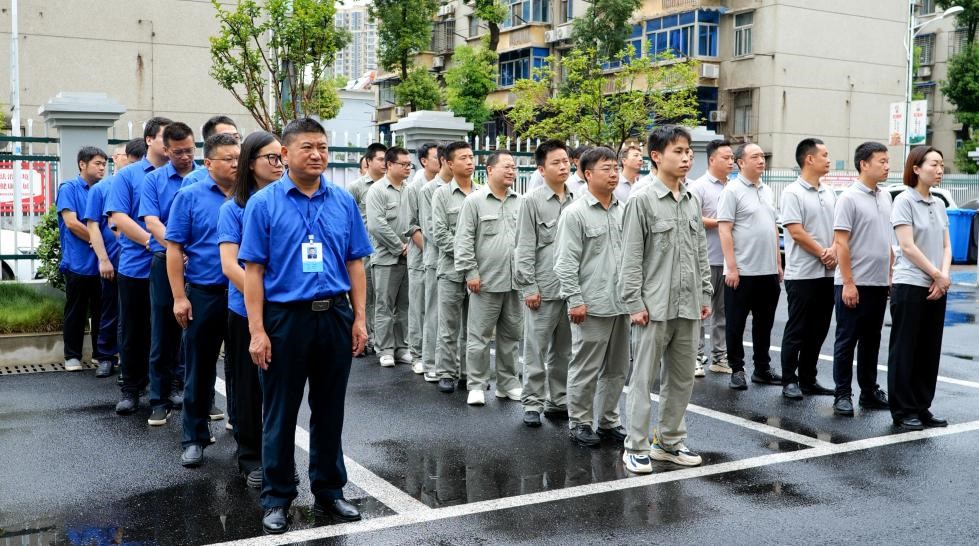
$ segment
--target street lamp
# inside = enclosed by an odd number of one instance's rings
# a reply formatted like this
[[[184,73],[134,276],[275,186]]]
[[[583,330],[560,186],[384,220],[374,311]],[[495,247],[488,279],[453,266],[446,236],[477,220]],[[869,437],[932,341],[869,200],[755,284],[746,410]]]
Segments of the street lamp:
[[[909,121],[911,116],[910,105],[913,93],[914,39],[927,28],[948,17],[952,17],[964,11],[963,6],[951,6],[942,13],[928,17],[926,20],[920,21],[915,16],[916,0],[908,0],[908,6],[909,14],[906,40],[905,45],[907,55],[906,62],[906,84],[904,122],[903,141],[903,158],[902,165],[906,160],[910,149],[909,138]]]

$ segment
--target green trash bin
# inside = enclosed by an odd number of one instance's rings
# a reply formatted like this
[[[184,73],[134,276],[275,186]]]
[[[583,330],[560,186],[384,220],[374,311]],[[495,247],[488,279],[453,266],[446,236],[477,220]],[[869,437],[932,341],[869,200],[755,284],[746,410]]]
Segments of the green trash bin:
[[[972,226],[973,217],[976,213],[976,210],[964,209],[948,209],[947,213],[949,220],[949,231],[953,263],[965,263],[968,261],[969,243]]]

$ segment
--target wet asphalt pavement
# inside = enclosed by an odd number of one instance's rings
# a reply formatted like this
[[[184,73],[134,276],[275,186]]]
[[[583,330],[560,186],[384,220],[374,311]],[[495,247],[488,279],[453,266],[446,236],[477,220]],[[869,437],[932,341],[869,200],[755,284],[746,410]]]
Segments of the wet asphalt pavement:
[[[937,397],[931,411],[953,423],[949,429],[896,435],[887,412],[860,410],[851,419],[832,416],[832,397],[810,397],[798,403],[782,399],[779,387],[751,385],[743,394],[728,389],[728,375],[710,373],[697,382],[688,414],[689,446],[704,457],[704,466],[688,469],[654,461],[654,474],[637,478],[623,469],[620,445],[604,444],[599,450],[576,447],[567,439],[567,422],[546,420],[539,430],[523,427],[521,404],[488,396],[485,408],[467,407],[464,392],[444,395],[403,366],[381,369],[374,358],[355,359],[348,392],[344,442],[351,482],[345,492],[364,513],[363,522],[339,525],[312,516],[307,476],[301,471],[300,495],[293,505],[293,534],[263,539],[257,491],[247,487],[233,464],[234,441],[222,420],[211,425],[218,443],[205,449],[205,465],[192,471],[179,466],[179,413],[163,427],[148,427],[146,402],[137,416],[121,418],[112,413],[118,393],[113,380],[96,380],[91,372],[36,374],[0,377],[0,544],[205,544],[258,537],[241,544],[306,544],[663,543],[842,543],[979,542],[979,474],[975,456],[979,443],[979,329],[975,323],[978,291],[973,287],[956,285],[950,295]],[[778,347],[785,318],[784,294],[772,338]],[[819,381],[832,386],[832,363],[820,360]],[[955,282],[974,282],[975,274],[959,267]],[[309,465],[306,452],[296,447],[298,468]],[[880,362],[885,365],[888,329],[885,325]],[[832,331],[821,354],[832,355]],[[304,407],[300,422],[305,429],[309,414]],[[886,371],[879,371],[878,381],[886,387]],[[780,354],[772,350],[773,365],[778,366]]]

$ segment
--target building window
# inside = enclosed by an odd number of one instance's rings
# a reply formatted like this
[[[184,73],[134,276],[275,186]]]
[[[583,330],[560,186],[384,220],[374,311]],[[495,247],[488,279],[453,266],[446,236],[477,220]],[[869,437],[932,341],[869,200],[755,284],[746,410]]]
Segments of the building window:
[[[719,15],[717,11],[700,10],[662,17],[645,22],[646,51],[655,56],[667,52],[679,57],[688,57],[692,56],[717,57],[717,44]]]
[[[752,38],[753,12],[748,12],[735,15],[734,24],[734,57],[750,55],[753,51],[752,46]]]
[[[397,82],[395,81],[389,81],[378,84],[379,91],[378,98],[378,108],[385,108],[393,106],[396,104],[395,95],[393,89]]]
[[[469,27],[468,35],[470,38],[477,37],[480,32],[480,19],[475,15],[470,15],[468,19],[469,19]]]
[[[964,28],[958,28],[952,35],[949,41],[949,53],[948,57],[950,58],[967,49],[968,45],[968,29]]]
[[[936,34],[928,34],[916,37],[914,44],[916,49],[920,49],[919,60],[920,65],[930,65],[934,64],[934,53],[936,38]]]
[[[550,52],[548,48],[533,47],[502,53],[500,55],[498,78],[498,86],[503,87],[509,87],[514,85],[517,80],[532,78],[534,69],[543,67]]]
[[[431,43],[431,51],[438,53],[446,52],[452,50],[454,45],[455,23],[455,19],[449,19],[434,22]]]
[[[733,115],[733,134],[738,135],[747,135],[752,133],[752,94],[751,90],[746,90],[732,93]]]
[[[559,23],[565,23],[573,20],[573,0],[559,0],[559,14],[558,12]]]
[[[918,10],[917,11],[918,15],[922,15],[931,14],[936,12],[936,4],[935,0],[919,0]]]
[[[507,28],[535,22],[549,22],[549,0],[509,0],[509,10],[502,26],[503,28]]]

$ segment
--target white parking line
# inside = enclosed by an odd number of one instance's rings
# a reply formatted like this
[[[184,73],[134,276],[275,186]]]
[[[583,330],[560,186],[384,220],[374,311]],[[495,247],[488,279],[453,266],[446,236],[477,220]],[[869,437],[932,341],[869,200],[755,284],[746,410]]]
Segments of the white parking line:
[[[452,518],[565,500],[653,485],[709,476],[790,462],[795,462],[897,444],[979,430],[979,421],[972,421],[943,428],[878,437],[839,444],[825,443],[819,446],[797,451],[771,454],[735,461],[598,483],[446,507],[423,511],[369,519],[362,521],[294,531],[283,535],[264,536],[221,543],[219,546],[270,546],[317,540],[331,537],[376,531]]]
[[[395,512],[401,514],[416,512],[432,511],[431,508],[375,474],[349,457],[344,456],[349,481],[382,503]],[[295,432],[295,442],[296,446],[308,453],[310,448],[309,443],[309,432],[298,425]],[[226,397],[226,388],[225,381],[219,377],[215,380],[215,391]]]

